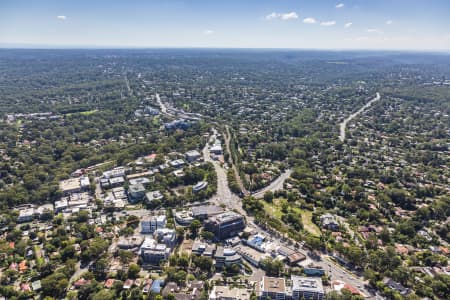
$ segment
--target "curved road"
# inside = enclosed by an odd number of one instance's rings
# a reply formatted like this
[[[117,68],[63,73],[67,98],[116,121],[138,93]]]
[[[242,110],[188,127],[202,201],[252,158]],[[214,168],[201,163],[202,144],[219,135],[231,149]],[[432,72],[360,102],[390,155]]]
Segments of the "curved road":
[[[372,103],[373,103],[381,99],[379,92],[377,92],[376,95],[376,97],[371,100],[362,107],[359,110],[352,114],[341,123],[340,124],[340,134],[339,138],[342,142],[345,140],[346,134],[346,129],[347,123],[370,107]]]
[[[283,189],[283,185],[285,180],[291,176],[292,170],[288,169],[284,172],[273,181],[267,186],[256,192],[252,193],[252,196],[256,198],[263,198],[265,193],[265,192],[270,191],[275,192],[275,191]]]

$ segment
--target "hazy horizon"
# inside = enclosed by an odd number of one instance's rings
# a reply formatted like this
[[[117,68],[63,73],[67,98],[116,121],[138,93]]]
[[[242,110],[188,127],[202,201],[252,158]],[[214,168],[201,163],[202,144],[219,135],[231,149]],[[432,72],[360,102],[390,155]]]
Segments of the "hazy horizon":
[[[18,0],[0,2],[0,48],[184,48],[291,49],[344,50],[385,50],[450,51],[450,2],[443,0],[422,1],[418,0],[376,1],[351,0],[345,1],[253,0],[241,1],[233,0],[222,2],[200,0],[184,1],[180,0],[168,1],[161,0],[145,1],[94,1],[81,0],[77,2],[49,0],[36,1]]]

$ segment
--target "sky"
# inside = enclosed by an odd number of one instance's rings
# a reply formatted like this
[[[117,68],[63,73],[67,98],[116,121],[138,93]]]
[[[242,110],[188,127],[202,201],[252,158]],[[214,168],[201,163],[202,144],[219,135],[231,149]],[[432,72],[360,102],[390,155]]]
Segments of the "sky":
[[[450,51],[450,0],[344,0],[340,1],[320,0],[136,0],[0,0],[0,47],[6,47],[129,48],[172,48],[194,47],[205,48],[269,48],[340,49],[433,50]]]

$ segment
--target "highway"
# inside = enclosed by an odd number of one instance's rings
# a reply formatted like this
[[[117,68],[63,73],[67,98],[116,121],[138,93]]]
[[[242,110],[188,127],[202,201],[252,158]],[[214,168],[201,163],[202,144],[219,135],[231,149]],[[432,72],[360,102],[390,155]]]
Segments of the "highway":
[[[373,103],[381,99],[379,92],[377,92],[376,95],[376,97],[371,100],[362,107],[359,110],[352,114],[341,123],[340,124],[340,132],[339,139],[343,142],[345,141],[346,135],[346,129],[348,122],[349,122],[354,118],[363,112],[371,106],[372,104]]]

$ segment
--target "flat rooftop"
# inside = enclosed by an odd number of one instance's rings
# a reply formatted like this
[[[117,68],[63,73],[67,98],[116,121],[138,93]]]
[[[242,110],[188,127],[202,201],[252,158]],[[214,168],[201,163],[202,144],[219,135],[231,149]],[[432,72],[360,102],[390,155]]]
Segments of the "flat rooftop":
[[[291,277],[292,283],[292,290],[305,291],[313,292],[318,293],[324,293],[324,291],[321,278],[305,277],[292,275]]]
[[[279,278],[263,276],[263,290],[267,292],[276,293],[284,293],[286,289],[285,286],[285,279],[283,278]]]
[[[59,186],[62,191],[67,191],[79,189],[81,188],[80,178],[69,178],[69,179],[61,181],[60,180]]]
[[[192,212],[194,216],[205,215],[210,216],[222,213],[224,210],[224,209],[218,206],[212,205],[204,205],[200,206],[196,206],[192,207]]]
[[[211,220],[216,222],[220,224],[233,221],[239,219],[243,218],[243,216],[237,213],[232,211],[228,211],[217,215],[211,218]]]

